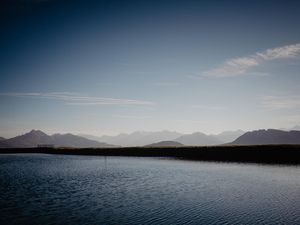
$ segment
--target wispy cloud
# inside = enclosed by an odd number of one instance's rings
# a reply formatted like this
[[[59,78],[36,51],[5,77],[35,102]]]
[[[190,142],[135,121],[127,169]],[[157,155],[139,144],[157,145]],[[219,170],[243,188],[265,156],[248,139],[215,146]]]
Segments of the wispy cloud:
[[[186,123],[196,123],[203,124],[207,124],[207,122],[205,121],[194,120],[184,119],[177,119],[179,120],[175,120],[175,122]]]
[[[87,96],[77,93],[65,92],[58,92],[38,93],[34,92],[30,93],[25,93],[12,92],[8,93],[0,93],[0,96],[7,96],[24,98],[45,99],[55,100],[64,102],[69,105],[154,105],[155,103],[150,101],[136,100],[132,99],[110,98],[99,97]]]
[[[297,44],[284,46],[266,50],[262,52],[258,52],[252,55],[248,56],[230,59],[226,61],[221,65],[217,67],[202,73],[202,76],[213,77],[229,77],[242,75],[246,73],[250,69],[258,66],[266,61],[270,61],[279,59],[283,59],[294,58],[300,55],[300,43]]]
[[[199,105],[192,105],[192,108],[196,109],[207,110],[211,110],[216,111],[223,110],[227,109],[225,107],[217,106],[200,105]]]
[[[156,82],[158,83],[153,83],[154,86],[160,86],[164,87],[173,86],[177,86],[180,84],[177,82]]]
[[[272,75],[270,73],[266,72],[253,71],[248,73],[250,75],[262,77],[266,77]]]
[[[152,117],[150,116],[143,116],[129,115],[113,115],[111,116],[115,118],[128,119],[148,119]]]
[[[282,120],[287,122],[291,124],[292,126],[296,124],[300,124],[300,115],[287,115],[289,116],[284,116],[280,118]]]
[[[262,103],[265,108],[274,110],[283,109],[295,109],[299,108],[300,110],[300,96],[294,95],[292,96],[266,96],[262,98]]]

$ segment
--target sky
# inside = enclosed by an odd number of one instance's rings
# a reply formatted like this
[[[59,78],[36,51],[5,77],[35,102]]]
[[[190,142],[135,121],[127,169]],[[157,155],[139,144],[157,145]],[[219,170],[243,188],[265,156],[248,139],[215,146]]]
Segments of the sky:
[[[5,0],[0,2],[0,137],[11,137],[24,133],[32,129],[39,129],[49,133],[76,133],[97,135],[127,133],[139,130],[148,131],[170,130],[185,133],[200,131],[208,134],[237,129],[248,130],[272,128],[288,128],[300,124],[300,1],[254,1],[182,1],[171,0],[149,1],[113,1]]]

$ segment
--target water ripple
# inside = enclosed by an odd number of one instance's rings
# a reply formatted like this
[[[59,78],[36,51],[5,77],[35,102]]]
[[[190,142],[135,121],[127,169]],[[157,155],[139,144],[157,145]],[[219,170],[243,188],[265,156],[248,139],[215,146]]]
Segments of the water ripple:
[[[114,224],[175,224],[225,224],[300,224],[300,183],[299,179],[300,167],[249,165],[245,164],[211,163],[145,158],[73,156],[62,156],[35,154],[21,155],[0,155],[0,209],[0,224]]]

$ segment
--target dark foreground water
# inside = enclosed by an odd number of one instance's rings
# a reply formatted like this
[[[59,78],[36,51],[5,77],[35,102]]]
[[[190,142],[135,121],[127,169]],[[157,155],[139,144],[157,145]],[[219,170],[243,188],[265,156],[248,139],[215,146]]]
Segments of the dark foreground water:
[[[37,154],[17,154],[15,155],[0,155],[0,224],[119,224],[286,224],[300,224],[300,167],[292,166],[267,166],[252,164],[237,164],[190,161],[156,158],[114,157],[88,156],[72,156]]]

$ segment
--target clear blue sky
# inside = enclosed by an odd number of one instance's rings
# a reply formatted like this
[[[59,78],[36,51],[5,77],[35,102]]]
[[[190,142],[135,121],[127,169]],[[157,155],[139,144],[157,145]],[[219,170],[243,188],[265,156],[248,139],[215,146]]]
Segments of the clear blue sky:
[[[84,133],[99,135],[140,130],[153,131],[168,129],[186,133],[197,131],[208,133],[217,133],[225,130],[291,127],[300,123],[300,1],[124,1],[52,1],[24,0],[1,2],[0,79],[0,136],[9,137],[26,132],[31,129],[40,129],[49,133],[61,132]]]

